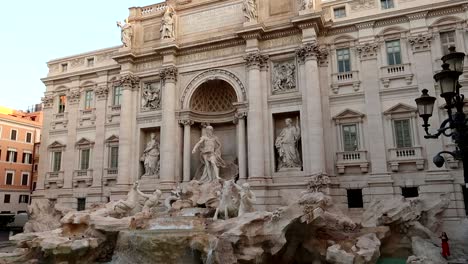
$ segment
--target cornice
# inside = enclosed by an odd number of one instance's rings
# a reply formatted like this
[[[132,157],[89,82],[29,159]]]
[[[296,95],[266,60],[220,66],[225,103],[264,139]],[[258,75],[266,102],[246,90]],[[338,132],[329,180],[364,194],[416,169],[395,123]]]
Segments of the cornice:
[[[49,76],[41,79],[41,80],[45,85],[49,84],[53,84],[49,82],[62,80],[70,78],[74,78],[86,75],[93,74],[97,74],[97,72],[105,71],[116,70],[120,69],[121,66],[119,64],[115,64],[115,65],[106,66],[97,68],[83,70],[79,71],[60,74],[55,75],[53,76]]]

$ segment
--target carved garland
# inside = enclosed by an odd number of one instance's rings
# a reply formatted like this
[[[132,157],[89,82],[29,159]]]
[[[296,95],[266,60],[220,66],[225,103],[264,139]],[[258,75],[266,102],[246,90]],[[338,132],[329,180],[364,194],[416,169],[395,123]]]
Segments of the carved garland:
[[[367,44],[357,46],[356,48],[358,52],[360,55],[361,59],[365,59],[374,58],[377,56],[377,52],[379,47],[379,44],[377,43],[365,43]]]
[[[95,94],[98,99],[106,99],[108,95],[109,91],[109,88],[106,86],[98,86],[95,90]]]
[[[79,102],[81,94],[79,90],[71,90],[73,91],[69,91],[67,95],[67,98],[70,104],[75,104]]]
[[[430,34],[428,34],[424,35],[420,34],[417,36],[413,36],[408,38],[409,43],[412,45],[414,51],[426,50],[430,48],[433,36]]]
[[[54,97],[51,95],[45,95],[47,96],[40,98],[42,99],[43,107],[46,108],[52,108],[53,106]]]
[[[224,79],[219,77],[226,77],[225,80],[228,79],[227,80],[234,81],[238,88],[241,90],[242,94],[242,99],[243,101],[246,97],[246,91],[245,87],[239,78],[234,74],[226,70],[222,69],[212,69],[204,72],[196,76],[187,86],[184,90],[180,100],[182,108],[190,91],[192,91],[196,85],[198,86],[199,85],[201,80],[208,79],[218,79],[216,78],[222,79]],[[227,82],[230,83],[229,81]]]

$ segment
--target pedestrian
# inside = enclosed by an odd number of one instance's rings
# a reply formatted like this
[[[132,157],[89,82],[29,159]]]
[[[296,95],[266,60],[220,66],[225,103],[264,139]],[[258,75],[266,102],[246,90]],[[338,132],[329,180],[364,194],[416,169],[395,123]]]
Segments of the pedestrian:
[[[440,237],[442,241],[442,255],[446,260],[450,255],[450,251],[448,241],[449,240],[447,234],[444,232],[443,231]]]

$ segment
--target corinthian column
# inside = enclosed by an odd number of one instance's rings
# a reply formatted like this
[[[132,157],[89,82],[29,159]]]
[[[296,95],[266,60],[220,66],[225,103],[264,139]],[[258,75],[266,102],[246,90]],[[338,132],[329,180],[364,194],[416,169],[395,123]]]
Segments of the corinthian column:
[[[191,132],[191,126],[194,124],[193,121],[187,120],[183,120],[179,122],[183,125],[184,129],[183,140],[183,182],[189,182],[191,179],[191,174],[190,176],[191,170],[191,142],[190,138]]]
[[[176,170],[175,171],[176,152],[177,154],[176,143],[177,123],[175,116],[176,102],[176,96],[175,92],[176,86],[176,82],[178,71],[176,67],[171,66],[162,69],[160,73],[160,77],[163,83],[162,92],[162,118],[160,144],[160,164],[161,184],[174,184],[176,181],[175,176]]]
[[[244,112],[240,112],[235,114],[235,122],[234,122],[237,126],[237,145],[238,157],[239,175],[239,179],[245,181],[247,178],[247,160],[246,155],[247,157],[246,148],[245,125],[245,118],[248,114]]]
[[[267,57],[258,53],[251,53],[244,58],[246,61],[248,69],[248,99],[249,105],[247,125],[249,161],[249,179],[262,179],[265,177],[264,164],[264,148],[263,144],[264,140],[263,113],[262,92],[261,87],[260,66],[264,64],[267,59]]]
[[[318,60],[327,54],[324,51],[320,50],[317,44],[313,43],[308,43],[296,51],[299,60],[304,62],[304,73],[305,85],[302,90],[304,99],[304,103],[303,114],[300,118],[305,121],[305,125],[307,128],[307,133],[305,133],[306,146],[307,150],[306,152],[308,156],[304,157],[304,169],[308,174],[325,173],[325,156],[324,143],[322,101],[319,77]]]
[[[132,74],[128,74],[121,77],[117,84],[122,87],[122,98],[120,116],[119,145],[119,149],[118,162],[119,166],[118,173],[117,184],[122,185],[127,185],[131,183],[132,179],[132,173],[130,160],[132,160],[133,137],[133,130],[134,126],[132,125],[134,117],[133,112],[136,107],[133,103],[133,90],[137,90],[139,83],[139,78]]]

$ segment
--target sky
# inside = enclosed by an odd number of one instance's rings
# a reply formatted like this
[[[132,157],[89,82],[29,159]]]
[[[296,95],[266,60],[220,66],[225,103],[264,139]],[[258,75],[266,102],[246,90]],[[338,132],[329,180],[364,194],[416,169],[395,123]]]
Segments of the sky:
[[[3,32],[0,36],[0,106],[4,106],[19,110],[26,110],[30,106],[41,102],[45,88],[40,79],[46,77],[48,70],[46,62],[53,59],[72,55],[94,50],[120,45],[120,30],[116,25],[116,20],[123,21],[128,15],[128,8],[135,6],[144,6],[162,2],[158,0],[89,0],[72,1],[56,0],[31,0],[17,1],[5,0],[0,2],[0,8],[2,15]]]

